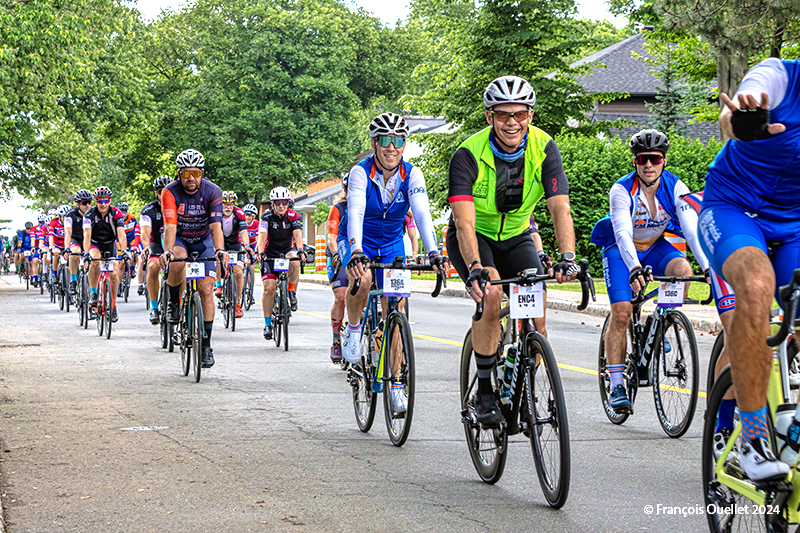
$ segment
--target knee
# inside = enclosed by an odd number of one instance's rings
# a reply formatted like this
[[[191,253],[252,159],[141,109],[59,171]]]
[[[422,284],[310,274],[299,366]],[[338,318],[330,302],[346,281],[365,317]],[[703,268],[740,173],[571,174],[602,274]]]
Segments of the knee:
[[[629,323],[632,312],[631,306],[628,302],[624,304],[615,304],[611,306],[611,320],[610,318],[611,327],[617,329],[625,329]]]

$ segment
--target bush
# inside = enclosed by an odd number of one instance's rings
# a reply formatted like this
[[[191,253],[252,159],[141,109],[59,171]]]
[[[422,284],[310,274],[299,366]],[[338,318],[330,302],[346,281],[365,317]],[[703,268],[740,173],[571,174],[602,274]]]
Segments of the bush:
[[[589,259],[594,277],[600,277],[602,272],[602,250],[590,242],[591,231],[595,223],[609,212],[608,193],[614,182],[634,170],[627,141],[619,138],[605,139],[568,134],[556,138],[570,186],[570,198],[576,238],[576,255]],[[689,139],[670,133],[670,146],[667,169],[681,179],[693,192],[703,189],[706,170],[722,146],[721,142],[712,139],[707,146],[695,139]],[[544,200],[536,206],[535,215],[546,250],[557,251],[552,222]]]

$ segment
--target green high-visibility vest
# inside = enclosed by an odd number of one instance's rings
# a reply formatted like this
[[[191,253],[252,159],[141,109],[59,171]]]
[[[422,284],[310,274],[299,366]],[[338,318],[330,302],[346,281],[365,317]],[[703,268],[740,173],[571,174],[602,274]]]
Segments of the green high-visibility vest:
[[[551,137],[537,127],[529,126],[527,144],[525,150],[523,194],[522,204],[518,209],[505,213],[499,212],[495,200],[496,185],[495,158],[490,146],[489,137],[492,127],[487,127],[464,141],[460,146],[467,149],[473,154],[478,166],[478,175],[473,187],[473,194],[476,216],[476,232],[497,241],[506,240],[524,233],[530,225],[530,218],[536,204],[545,193],[541,182],[542,164],[546,157],[544,150]]]

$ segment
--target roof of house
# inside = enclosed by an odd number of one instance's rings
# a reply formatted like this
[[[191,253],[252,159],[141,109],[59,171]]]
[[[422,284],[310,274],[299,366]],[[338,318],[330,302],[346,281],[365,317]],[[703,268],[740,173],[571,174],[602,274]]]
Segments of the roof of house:
[[[618,136],[624,139],[628,139],[635,133],[643,129],[652,127],[653,115],[647,114],[626,114],[595,112],[592,117],[592,122],[605,121],[613,121],[619,119],[623,119],[635,124],[624,128],[611,128],[610,133],[615,136]],[[686,128],[686,136],[690,138],[695,138],[706,144],[710,138],[719,139],[719,128],[716,122],[687,123],[691,116],[683,116],[680,120],[680,126]]]
[[[630,96],[651,97],[656,95],[656,88],[658,81],[654,75],[650,73],[651,67],[631,53],[635,52],[645,57],[653,57],[644,50],[645,40],[643,34],[637,34],[599,51],[587,57],[572,63],[573,67],[592,62],[601,63],[589,74],[578,79],[587,93],[608,92],[628,92]]]
[[[342,191],[341,183],[336,183],[336,184],[317,191],[313,193],[300,196],[295,199],[295,204],[293,209],[298,212],[312,212],[316,210],[316,203],[323,202],[329,205],[333,205],[333,201]]]

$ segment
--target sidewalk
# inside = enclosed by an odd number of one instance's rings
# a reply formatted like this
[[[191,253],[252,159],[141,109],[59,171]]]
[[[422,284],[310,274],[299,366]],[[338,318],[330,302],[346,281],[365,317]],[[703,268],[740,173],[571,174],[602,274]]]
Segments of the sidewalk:
[[[551,309],[562,310],[604,317],[608,315],[610,311],[608,296],[603,294],[597,294],[597,301],[589,303],[586,309],[578,312],[577,307],[580,303],[582,293],[554,289],[558,285],[553,283],[548,286],[547,295],[547,307]],[[697,304],[683,306],[681,310],[690,319],[695,330],[706,332],[718,332],[723,330],[714,305],[702,306]],[[461,281],[457,279],[448,280],[447,289],[443,288],[440,294],[446,296],[469,298]],[[429,280],[417,280],[412,277],[412,293],[425,293],[429,294],[435,289],[435,281]],[[328,285],[327,277],[323,275],[309,274],[303,274],[300,279],[305,282]],[[647,312],[652,312],[655,308],[655,304],[651,301],[642,307]]]

